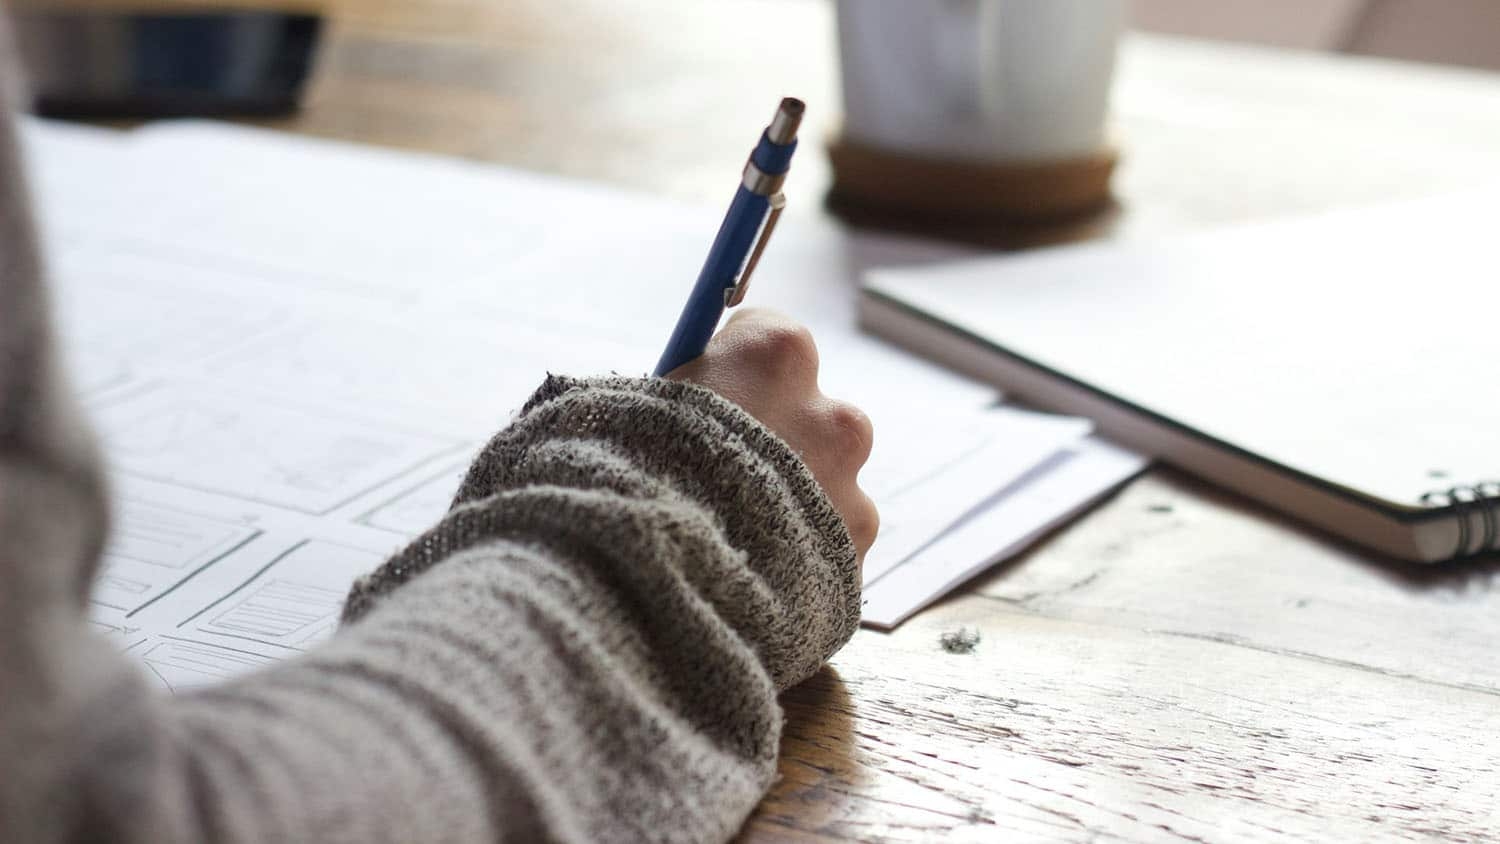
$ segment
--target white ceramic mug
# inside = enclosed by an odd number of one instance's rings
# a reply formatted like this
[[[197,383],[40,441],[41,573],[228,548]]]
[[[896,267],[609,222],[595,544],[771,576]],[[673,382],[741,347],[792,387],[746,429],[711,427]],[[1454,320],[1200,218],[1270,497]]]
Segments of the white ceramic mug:
[[[845,113],[844,140],[865,146],[943,159],[1007,162],[1056,161],[1088,156],[1103,148],[1116,46],[1125,21],[1127,0],[838,0],[838,20]]]

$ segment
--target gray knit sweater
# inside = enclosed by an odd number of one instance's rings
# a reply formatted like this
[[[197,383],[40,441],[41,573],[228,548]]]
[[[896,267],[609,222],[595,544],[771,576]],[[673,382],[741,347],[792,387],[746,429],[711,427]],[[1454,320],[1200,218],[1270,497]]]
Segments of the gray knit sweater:
[[[57,373],[41,266],[16,154],[8,102],[0,104],[0,842],[350,841],[713,841],[732,836],[772,781],[782,716],[775,695],[810,675],[849,638],[857,624],[859,582],[853,546],[838,515],[792,450],[743,411],[701,388],[657,380],[547,380],[512,426],[498,434],[476,459],[448,517],[353,589],[339,634],[306,656],[237,681],[172,698],[152,691],[127,659],[85,628],[85,600],[106,531],[106,496],[90,437]],[[14,103],[14,74],[6,74],[7,99]]]

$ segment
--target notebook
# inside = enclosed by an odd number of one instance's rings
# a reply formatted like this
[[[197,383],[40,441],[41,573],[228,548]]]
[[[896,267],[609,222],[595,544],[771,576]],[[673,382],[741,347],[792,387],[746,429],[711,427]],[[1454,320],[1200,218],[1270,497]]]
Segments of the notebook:
[[[1500,364],[1496,210],[1500,188],[1191,235],[1181,239],[1065,247],[1022,255],[867,273],[860,303],[860,320],[865,329],[986,381],[1039,408],[1091,417],[1098,432],[1368,548],[1410,561],[1441,562],[1500,549]]]

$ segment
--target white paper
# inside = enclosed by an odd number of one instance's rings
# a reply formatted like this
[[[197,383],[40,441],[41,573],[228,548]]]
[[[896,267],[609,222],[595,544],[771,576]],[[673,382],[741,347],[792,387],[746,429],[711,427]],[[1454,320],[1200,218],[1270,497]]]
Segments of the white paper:
[[[1086,436],[1093,426],[1085,419],[1034,413],[1010,407],[1001,407],[937,437],[926,424],[894,438],[898,446],[875,455],[861,477],[861,484],[879,506],[882,516],[879,539],[866,556],[863,573],[865,583],[874,582],[986,502],[992,495]],[[917,473],[905,467],[921,467]]]
[[[1144,468],[1148,460],[1091,436],[1066,451],[1051,465],[998,494],[990,504],[878,579],[868,579],[864,590],[863,623],[889,629],[985,569],[1020,552],[1039,537],[1070,518]]]

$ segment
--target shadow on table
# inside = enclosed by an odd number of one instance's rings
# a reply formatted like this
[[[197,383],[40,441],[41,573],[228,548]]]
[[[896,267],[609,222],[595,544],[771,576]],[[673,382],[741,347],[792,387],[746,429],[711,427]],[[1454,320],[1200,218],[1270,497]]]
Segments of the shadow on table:
[[[1383,555],[1307,525],[1237,493],[1214,486],[1177,470],[1158,466],[1155,470],[1161,478],[1175,488],[1260,520],[1275,522],[1304,542],[1320,545],[1347,561],[1371,570],[1396,585],[1414,591],[1434,591],[1463,592],[1469,590],[1486,590],[1500,585],[1500,552],[1454,562],[1432,564],[1414,563]]]
[[[1080,533],[1071,521],[1038,539],[1027,551],[986,570],[959,590],[1019,604],[1091,581],[1091,574],[1108,566],[1133,567],[1150,578],[1150,562],[1164,555],[1190,560],[1209,555],[1218,560],[1230,558],[1250,568],[1260,561],[1278,560],[1282,572],[1295,569],[1305,572],[1305,590],[1342,590],[1338,568],[1366,570],[1398,591],[1443,602],[1470,599],[1500,592],[1500,555],[1442,564],[1411,563],[1382,555],[1300,523],[1251,499],[1217,487],[1173,468],[1155,465],[1136,481],[1096,504],[1078,520],[1092,523]],[[1026,580],[1023,570],[1040,565],[1052,574]],[[1279,588],[1295,589],[1289,581]],[[1013,586],[1019,576],[1024,586]]]
[[[1388,558],[1382,558],[1373,554],[1360,556],[1360,561],[1394,582],[1411,589],[1461,591],[1500,585],[1500,554],[1491,553],[1483,556],[1448,563],[1430,564],[1419,564]]]
[[[817,838],[817,833],[848,813],[849,795],[863,775],[855,759],[853,723],[855,714],[853,701],[844,682],[834,668],[828,666],[802,684],[786,692],[781,699],[786,716],[781,745],[777,782],[747,823],[738,841]]]

